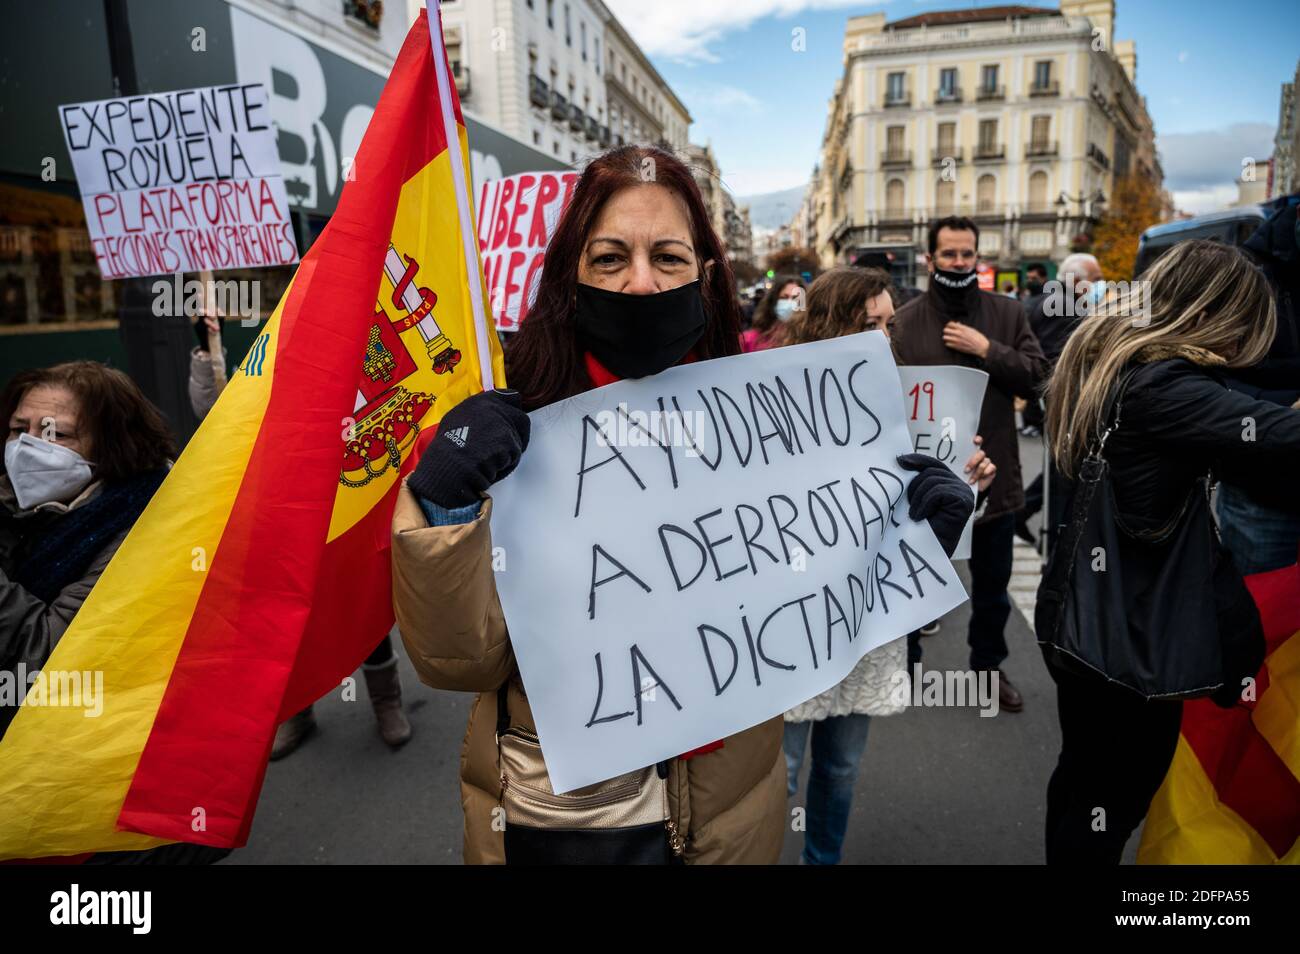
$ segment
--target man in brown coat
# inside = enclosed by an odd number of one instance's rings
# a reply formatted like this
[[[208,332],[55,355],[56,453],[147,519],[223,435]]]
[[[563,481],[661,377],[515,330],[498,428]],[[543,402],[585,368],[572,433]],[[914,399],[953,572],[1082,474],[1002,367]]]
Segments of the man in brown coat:
[[[1016,396],[1031,400],[1050,369],[1018,300],[979,290],[976,269],[978,228],[969,218],[950,216],[933,222],[928,237],[930,284],[927,293],[910,301],[898,311],[892,342],[900,363],[911,365],[961,365],[987,371],[989,378],[978,425],[988,457],[998,466],[998,473],[974,526],[970,564],[972,609],[968,635],[972,670],[998,670],[1008,654],[1004,630],[1012,606],[1007,589],[1011,575],[1015,514],[1024,504],[1014,406]],[[1000,707],[1015,713],[1024,705],[1020,694],[1004,674],[1000,673]]]

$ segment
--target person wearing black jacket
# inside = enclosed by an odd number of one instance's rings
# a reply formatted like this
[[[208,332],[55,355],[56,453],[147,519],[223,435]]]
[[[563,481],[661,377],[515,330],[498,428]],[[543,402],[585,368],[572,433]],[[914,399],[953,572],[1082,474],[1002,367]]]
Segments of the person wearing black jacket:
[[[1139,539],[1141,534],[1173,524],[1207,472],[1255,493],[1293,493],[1300,460],[1300,411],[1227,389],[1224,375],[1252,366],[1267,353],[1277,321],[1266,277],[1236,249],[1205,241],[1189,241],[1176,246],[1147,271],[1141,300],[1112,294],[1070,337],[1047,389],[1048,425],[1054,462],[1068,482],[1078,478],[1081,461],[1097,447],[1121,381],[1127,380],[1120,421],[1104,445],[1118,514],[1137,559],[1127,559],[1118,577],[1127,605],[1139,604],[1174,553]],[[1057,689],[1063,748],[1048,788],[1046,842],[1048,863],[1118,863],[1129,836],[1141,822],[1172,761],[1181,725],[1181,701],[1150,700],[1109,680],[1110,675],[1063,668],[1046,655]],[[1256,674],[1264,653],[1257,612],[1249,600],[1232,632],[1223,632],[1212,614],[1198,631],[1146,633],[1147,644],[1127,648],[1156,669],[1181,655],[1156,651],[1174,639],[1187,654],[1211,641],[1235,650],[1223,653],[1222,689],[1213,696],[1220,705],[1236,705],[1243,679]],[[1240,575],[1229,567],[1229,587],[1214,586],[1216,606],[1230,606],[1228,589],[1241,593]],[[1205,580],[1185,580],[1189,599]],[[1052,569],[1050,565],[1038,598],[1042,606]],[[1079,593],[1082,586],[1076,573],[1070,584]],[[1047,629],[1039,619],[1039,639]]]
[[[1254,366],[1233,371],[1225,380],[1231,389],[1257,399],[1289,407],[1300,401],[1300,221],[1297,216],[1300,194],[1292,195],[1242,246],[1267,276],[1274,292],[1278,329],[1266,358]],[[1252,491],[1235,481],[1225,480],[1219,487],[1216,505],[1224,542],[1243,574],[1262,572],[1294,564],[1300,541],[1300,500],[1290,489],[1279,496],[1260,489]]]

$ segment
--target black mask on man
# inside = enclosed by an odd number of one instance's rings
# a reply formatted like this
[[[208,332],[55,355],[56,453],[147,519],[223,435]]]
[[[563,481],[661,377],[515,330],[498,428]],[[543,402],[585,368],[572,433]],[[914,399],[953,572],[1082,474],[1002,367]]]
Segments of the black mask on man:
[[[963,312],[968,311],[978,292],[978,275],[975,271],[961,272],[936,268],[931,277],[931,285],[945,310],[952,312]]]
[[[579,343],[612,373],[624,378],[639,378],[657,373],[677,364],[699,340],[706,326],[700,280],[679,287],[650,295],[639,295],[610,291],[579,283],[576,296],[576,330]]]
[[[1039,295],[1043,293],[1044,283],[1036,280],[1027,281],[1027,289],[1031,295]]]

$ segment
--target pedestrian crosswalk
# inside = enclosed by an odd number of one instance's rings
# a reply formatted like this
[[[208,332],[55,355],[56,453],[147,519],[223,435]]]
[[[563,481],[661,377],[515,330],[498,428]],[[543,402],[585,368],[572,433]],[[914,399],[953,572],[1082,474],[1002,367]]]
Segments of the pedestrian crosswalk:
[[[1041,576],[1041,559],[1036,549],[1018,538],[1014,540],[1012,576],[1009,585],[1009,593],[1014,604],[1024,617],[1031,630],[1033,629],[1036,594]]]

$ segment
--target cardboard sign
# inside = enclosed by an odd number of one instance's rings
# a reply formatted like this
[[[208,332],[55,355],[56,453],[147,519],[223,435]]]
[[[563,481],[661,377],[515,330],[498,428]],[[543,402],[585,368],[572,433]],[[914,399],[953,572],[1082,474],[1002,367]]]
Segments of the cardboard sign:
[[[59,106],[60,120],[82,197],[92,244],[103,279],[290,264],[299,260],[264,86],[244,83]]]
[[[546,248],[571,197],[578,177],[577,172],[530,172],[484,182],[478,205],[478,234],[484,273],[495,323],[499,330],[514,331],[525,317],[534,299]]]
[[[959,366],[907,366],[899,368],[904,400],[904,413],[915,451],[941,460],[965,482],[969,476],[962,471],[966,462],[977,449],[972,440],[978,434],[978,424],[988,377],[986,372]],[[964,530],[952,560],[970,559],[972,529],[975,520],[973,513]]]
[[[565,792],[679,755],[762,722],[826,690],[844,678],[866,652],[945,614],[967,596],[927,523],[908,520],[906,487],[914,475],[896,462],[913,448],[902,413],[898,372],[883,334],[870,332],[828,341],[679,366],[655,376],[596,389],[532,413],[531,443],[515,472],[493,488],[492,537],[498,553],[496,583],[554,788]]]

